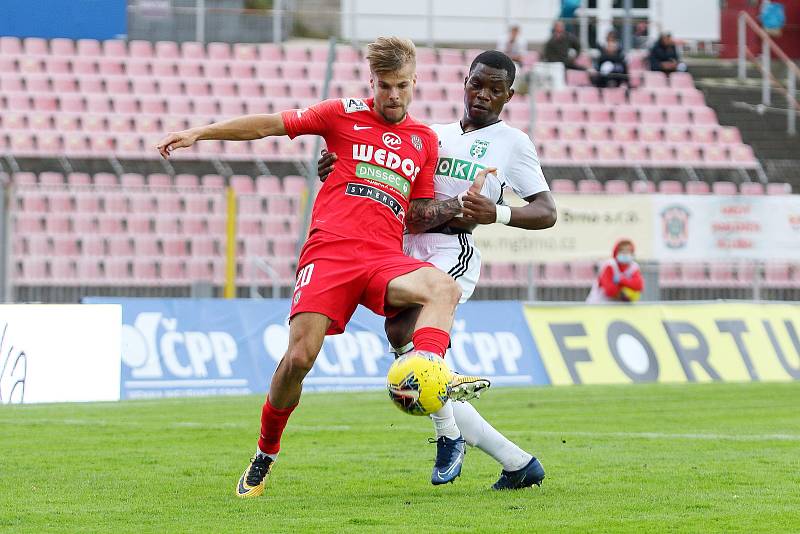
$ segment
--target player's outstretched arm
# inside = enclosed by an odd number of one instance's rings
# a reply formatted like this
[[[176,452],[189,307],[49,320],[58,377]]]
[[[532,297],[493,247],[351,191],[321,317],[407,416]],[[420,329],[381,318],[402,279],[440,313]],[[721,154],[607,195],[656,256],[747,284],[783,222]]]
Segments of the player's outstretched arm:
[[[498,221],[501,209],[510,210],[510,218],[504,222],[508,225],[520,228],[533,230],[550,228],[555,224],[557,217],[556,205],[550,191],[543,191],[526,198],[527,205],[513,208],[495,205],[489,198],[468,193],[464,198],[464,221],[480,224],[490,224]]]
[[[256,115],[246,115],[227,120],[168,134],[155,147],[166,160],[172,151],[178,148],[190,147],[199,140],[252,140],[270,136],[286,135],[283,119],[280,114],[260,114]]]

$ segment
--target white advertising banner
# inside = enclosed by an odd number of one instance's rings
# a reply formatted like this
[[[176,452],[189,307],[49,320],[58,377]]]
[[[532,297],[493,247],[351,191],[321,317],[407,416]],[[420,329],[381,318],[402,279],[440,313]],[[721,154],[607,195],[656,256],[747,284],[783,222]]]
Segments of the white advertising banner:
[[[113,304],[91,305],[46,305],[24,304],[20,305],[0,305],[0,404],[89,401],[115,401],[120,399],[122,306]]]
[[[778,196],[726,196],[655,195],[651,197],[655,217],[653,247],[654,257],[662,261],[744,259],[764,260],[771,259],[800,260],[800,195]]]

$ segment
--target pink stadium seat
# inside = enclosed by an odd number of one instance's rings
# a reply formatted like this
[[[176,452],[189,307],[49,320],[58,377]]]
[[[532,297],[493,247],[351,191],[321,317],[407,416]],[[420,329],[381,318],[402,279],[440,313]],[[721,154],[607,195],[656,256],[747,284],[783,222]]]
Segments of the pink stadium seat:
[[[149,60],[130,59],[126,64],[126,74],[131,77],[138,76],[151,76],[151,64]]]
[[[614,113],[614,122],[619,123],[629,123],[627,124],[636,123],[639,121],[638,110],[635,106],[625,105],[620,105],[615,108]]]
[[[86,99],[86,107],[87,111],[94,113],[109,113],[112,111],[110,101],[108,97],[103,95],[88,95]]]
[[[203,63],[203,69],[206,79],[224,78],[228,76],[228,61],[208,61]]]
[[[667,76],[663,72],[657,71],[645,71],[643,74],[643,82],[646,87],[651,88],[660,88],[667,87]]]
[[[686,193],[694,195],[704,195],[710,193],[710,188],[708,183],[706,182],[694,180],[686,183]]]
[[[664,123],[664,116],[663,112],[660,108],[652,107],[645,107],[640,110],[640,120],[642,124],[660,125]]]
[[[692,108],[692,115],[694,124],[705,125],[714,125],[719,124],[714,110],[708,107],[704,107],[702,108]]]
[[[716,181],[712,183],[712,193],[718,195],[736,195],[738,191],[735,183],[727,181]]]
[[[81,172],[74,172],[67,175],[67,182],[69,186],[74,187],[78,187],[87,186],[91,184],[91,178],[89,174]]]
[[[581,142],[573,142],[569,144],[571,159],[578,162],[590,162],[596,159],[594,148],[593,144]]]
[[[203,188],[225,188],[225,180],[223,176],[210,174],[202,176],[201,183]]]
[[[663,129],[659,126],[654,125],[650,124],[642,124],[638,129],[638,139],[643,142],[650,143],[659,143],[662,141]]]
[[[342,62],[357,63],[361,61],[360,52],[358,49],[348,45],[338,45],[336,48],[336,62]]]
[[[18,37],[10,36],[2,36],[0,39],[0,55],[22,55],[24,51],[22,41]]]
[[[650,181],[642,180],[637,180],[631,183],[631,189],[632,193],[637,194],[651,194],[656,192],[656,187],[654,183]]]
[[[231,59],[231,51],[229,43],[213,42],[208,44],[207,48],[208,58],[214,60],[227,60]]]
[[[160,88],[157,84],[155,79],[153,78],[136,77],[132,79],[132,87],[134,95],[152,95],[160,93]]]
[[[768,183],[766,187],[766,193],[769,195],[785,195],[792,194],[792,189],[790,184],[786,183]]]
[[[154,51],[156,56],[160,59],[176,59],[180,57],[179,44],[173,41],[159,41],[155,43]]]
[[[28,114],[24,113],[4,112],[0,117],[1,122],[4,130],[24,130],[28,129],[27,120]]]
[[[92,39],[79,39],[77,42],[77,55],[85,57],[93,57],[102,55],[102,49],[101,44],[99,41]]]
[[[758,182],[743,182],[740,186],[740,193],[744,195],[759,196],[765,194],[765,190],[764,185]]]
[[[200,60],[205,59],[205,49],[203,44],[198,42],[184,42],[180,44],[181,51],[181,55],[183,59],[195,60]]]
[[[686,143],[691,141],[691,133],[685,126],[666,126],[663,130],[665,141],[673,143]]]
[[[702,159],[699,146],[689,143],[683,143],[675,145],[676,156],[681,165],[690,166],[696,166],[702,164]]]
[[[717,138],[719,142],[723,143],[732,144],[738,144],[742,143],[741,135],[738,128],[729,126],[720,126],[714,129],[717,134]]]
[[[284,192],[288,194],[300,194],[306,190],[306,177],[290,175],[284,177],[283,182]]]
[[[662,180],[658,182],[658,192],[664,194],[683,194],[683,185],[680,181],[674,180]]]
[[[53,94],[35,94],[33,97],[33,107],[38,111],[55,111],[58,109],[59,105],[58,97]]]
[[[119,57],[119,58],[127,56],[127,47],[125,41],[119,40],[105,40],[102,45],[103,50],[103,54],[108,57]]]
[[[24,53],[29,56],[41,56],[49,54],[48,45],[45,39],[33,37],[25,38],[23,42]]]
[[[199,179],[196,175],[190,174],[179,174],[175,176],[175,186],[181,188],[193,189],[199,187]]]
[[[608,165],[624,165],[622,148],[619,144],[607,142],[602,142],[595,144],[595,148],[598,162]]]
[[[612,179],[607,181],[606,181],[604,185],[605,189],[605,193],[610,194],[626,194],[630,192],[629,184],[624,180],[618,179]]]
[[[146,59],[154,56],[152,43],[148,41],[138,40],[133,40],[128,43],[128,51],[131,58]]]
[[[31,76],[26,76],[25,81],[26,90],[29,92],[39,92],[43,93],[50,92],[50,81],[49,77],[41,75],[29,75]]]
[[[684,90],[680,95],[680,101],[681,105],[688,107],[702,107],[706,106],[705,98],[702,92],[698,90]]]
[[[726,163],[728,159],[728,156],[724,146],[725,145],[709,144],[704,146],[703,147],[703,158],[705,163],[709,165],[720,164]]]
[[[676,88],[694,88],[694,84],[693,82],[692,75],[686,72],[673,72],[669,77],[669,82],[671,87]]]
[[[96,173],[93,178],[94,185],[99,187],[116,186],[119,184],[117,176],[111,173]]]
[[[751,165],[758,164],[752,149],[749,145],[741,144],[733,145],[730,150],[730,157],[731,161],[744,164]]]
[[[254,62],[247,60],[235,60],[229,65],[231,77],[237,80],[249,80],[255,76],[256,69],[256,65]]]
[[[669,90],[654,91],[655,105],[665,107],[673,106],[677,106],[681,104],[678,93]]]
[[[667,123],[671,125],[679,125],[683,124],[687,125],[692,123],[690,118],[689,109],[682,107],[671,107],[667,109]]]
[[[17,74],[18,70],[18,63],[16,58],[0,55],[0,73],[7,74]],[[68,68],[67,66],[66,72],[68,72]]]
[[[106,247],[106,240],[105,236],[91,235],[81,236],[81,251],[84,256],[104,256],[108,253]]]
[[[99,58],[97,62],[97,69],[100,74],[106,76],[120,76],[125,75],[126,71],[124,62],[118,59],[112,58]]]
[[[89,192],[80,192],[75,195],[75,208],[77,212],[90,214],[93,213],[97,213],[101,211],[101,207],[100,196],[95,193]]]
[[[553,179],[550,185],[551,189],[553,193],[573,193],[577,192],[576,186],[574,181],[566,179]]]
[[[647,90],[643,89],[635,89],[630,92],[629,97],[630,104],[638,107],[645,106],[650,106],[654,104],[652,91]]]
[[[741,285],[736,278],[734,264],[726,262],[714,262],[709,265],[709,278],[708,283],[713,286],[720,287],[736,287]]]
[[[764,267],[764,277],[765,285],[769,287],[790,287],[796,284],[798,282],[792,280],[791,271],[791,266],[789,263],[781,262],[771,262],[766,263]]]
[[[572,86],[585,86],[590,85],[590,81],[588,73],[586,71],[569,69],[566,72],[566,81],[567,85]]]
[[[145,179],[143,175],[136,173],[125,173],[120,176],[120,182],[123,188],[141,188],[145,187]]]
[[[584,194],[598,194],[603,192],[603,186],[599,181],[591,179],[583,179],[578,182],[577,189],[578,192]]]
[[[72,39],[59,38],[55,38],[50,41],[50,52],[52,55],[63,56],[70,56],[75,54],[75,45]]]
[[[282,191],[280,180],[277,176],[258,176],[256,179],[256,192],[263,194],[280,194]]]
[[[651,161],[656,164],[664,166],[671,166],[681,163],[676,160],[674,147],[669,145],[658,143],[660,144],[651,144],[649,148]]]
[[[694,287],[701,285],[706,285],[708,282],[708,278],[705,265],[701,263],[684,263],[681,267],[681,277],[683,284]]]

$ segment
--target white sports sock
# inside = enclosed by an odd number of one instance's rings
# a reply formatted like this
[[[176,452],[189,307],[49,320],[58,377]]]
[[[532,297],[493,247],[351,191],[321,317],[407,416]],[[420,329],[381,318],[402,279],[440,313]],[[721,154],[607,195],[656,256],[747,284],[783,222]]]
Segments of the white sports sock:
[[[448,400],[442,408],[430,416],[434,423],[437,437],[445,436],[451,439],[455,439],[462,435],[461,434],[454,416],[453,401]]]
[[[276,460],[279,453],[269,454],[262,451],[257,446],[256,455],[257,456],[266,456],[271,458],[273,462]]]
[[[469,402],[450,402],[453,406],[453,413],[456,423],[468,445],[477,447],[498,461],[506,471],[516,471],[523,468],[532,459],[532,455],[528,454],[500,433],[487,422]]]
[[[414,348],[413,342],[408,343],[402,347],[398,348],[396,347],[392,347],[392,352],[394,352],[397,356],[401,356],[413,350]]]

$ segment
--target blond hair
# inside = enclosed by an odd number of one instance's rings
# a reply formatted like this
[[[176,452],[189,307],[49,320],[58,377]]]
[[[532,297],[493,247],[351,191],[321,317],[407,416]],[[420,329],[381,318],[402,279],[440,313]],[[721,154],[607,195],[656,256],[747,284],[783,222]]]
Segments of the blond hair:
[[[376,73],[382,73],[393,72],[401,69],[407,64],[416,65],[416,49],[414,44],[411,40],[397,37],[379,37],[367,46],[367,59],[369,63],[371,72]]]

